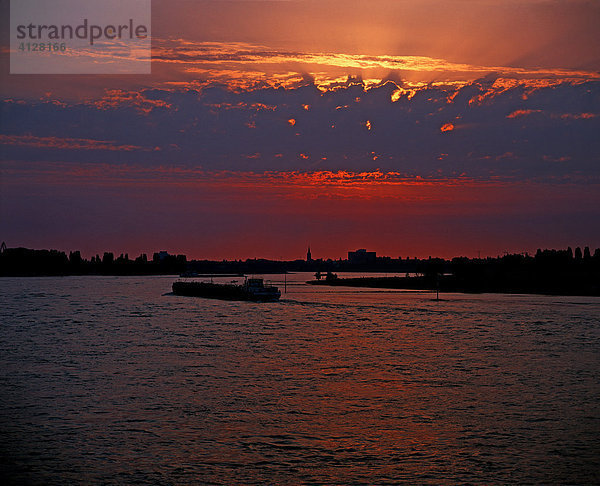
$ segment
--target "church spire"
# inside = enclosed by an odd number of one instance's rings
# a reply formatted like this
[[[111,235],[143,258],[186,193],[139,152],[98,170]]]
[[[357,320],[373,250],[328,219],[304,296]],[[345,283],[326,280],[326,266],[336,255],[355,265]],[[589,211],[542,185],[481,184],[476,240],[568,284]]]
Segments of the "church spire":
[[[306,260],[307,262],[311,262],[312,261],[312,257],[311,253],[310,246],[308,248]]]

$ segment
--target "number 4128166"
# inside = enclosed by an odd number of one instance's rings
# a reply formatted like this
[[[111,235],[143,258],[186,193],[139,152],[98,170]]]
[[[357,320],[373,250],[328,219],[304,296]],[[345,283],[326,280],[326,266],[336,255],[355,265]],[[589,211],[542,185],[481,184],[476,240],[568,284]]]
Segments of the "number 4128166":
[[[64,52],[67,48],[66,43],[53,43],[49,42],[47,43],[20,43],[18,47],[18,51],[29,52]]]

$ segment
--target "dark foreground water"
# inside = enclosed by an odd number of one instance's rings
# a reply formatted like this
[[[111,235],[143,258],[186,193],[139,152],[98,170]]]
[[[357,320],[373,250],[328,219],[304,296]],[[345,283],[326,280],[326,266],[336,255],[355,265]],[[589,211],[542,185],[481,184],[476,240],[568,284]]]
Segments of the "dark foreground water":
[[[585,484],[600,483],[600,298],[449,294],[436,303],[430,294],[335,288],[327,289],[290,284],[289,280],[304,281],[308,275],[288,276],[288,292],[279,303],[261,304],[169,296],[172,277],[91,277],[0,279],[0,397],[1,471],[5,484],[209,484],[375,484],[404,482],[408,484],[505,483]]]

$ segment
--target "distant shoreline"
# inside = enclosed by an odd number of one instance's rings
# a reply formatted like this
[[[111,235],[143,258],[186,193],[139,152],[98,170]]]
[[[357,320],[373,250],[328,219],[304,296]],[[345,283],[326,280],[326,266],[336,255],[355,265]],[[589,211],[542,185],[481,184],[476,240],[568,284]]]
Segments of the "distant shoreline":
[[[553,280],[544,285],[539,283],[531,278],[524,278],[509,285],[502,282],[489,281],[484,283],[471,280],[460,280],[450,274],[437,279],[422,276],[408,277],[370,277],[348,278],[336,278],[308,281],[309,285],[388,289],[419,290],[446,293],[463,293],[470,294],[493,293],[522,294],[535,294],[544,295],[600,297],[600,285],[586,282],[571,282],[562,280],[560,284]]]

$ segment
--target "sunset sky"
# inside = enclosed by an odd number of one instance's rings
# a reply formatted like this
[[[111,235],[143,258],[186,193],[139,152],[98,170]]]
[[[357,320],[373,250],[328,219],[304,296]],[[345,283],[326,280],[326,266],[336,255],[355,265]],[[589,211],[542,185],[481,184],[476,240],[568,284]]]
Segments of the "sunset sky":
[[[392,257],[469,256],[535,251],[537,247],[600,246],[600,2],[589,0],[510,0],[232,1],[154,0],[152,12],[152,75],[9,75],[8,1],[1,0],[2,48],[0,84],[0,239],[10,247],[78,249],[87,257],[105,251],[128,252],[130,256],[166,249],[193,258],[303,258],[310,244],[314,258],[340,258],[350,249],[367,248]]]

